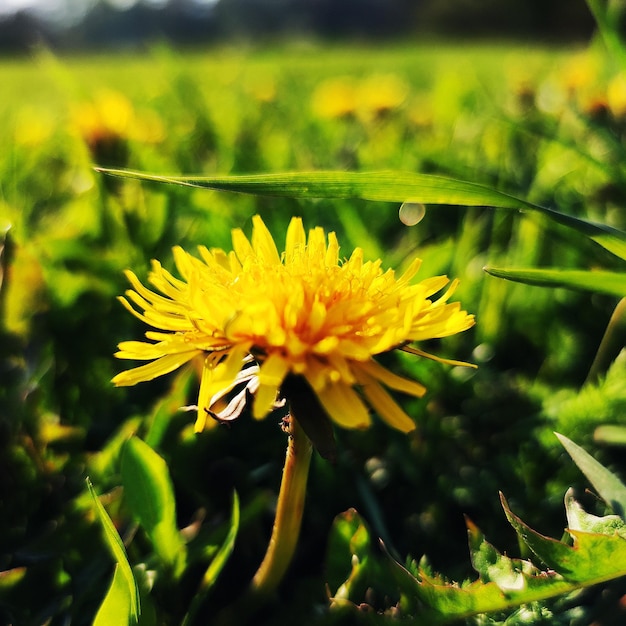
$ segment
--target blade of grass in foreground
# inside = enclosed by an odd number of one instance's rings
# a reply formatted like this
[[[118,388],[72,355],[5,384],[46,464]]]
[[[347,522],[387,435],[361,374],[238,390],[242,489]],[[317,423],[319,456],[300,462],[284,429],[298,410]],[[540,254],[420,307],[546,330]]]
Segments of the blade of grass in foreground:
[[[221,176],[163,176],[128,170],[96,168],[96,171],[114,176],[156,182],[251,194],[303,198],[337,198],[392,202],[418,202],[429,205],[484,206],[514,210],[526,210],[542,213],[554,221],[584,234],[617,256],[626,260],[626,233],[608,226],[587,221],[535,204],[483,185],[466,181],[427,174],[388,171],[358,172],[325,171]]]
[[[483,268],[489,275],[525,284],[548,287],[573,289],[605,294],[620,297],[626,297],[626,273],[599,271],[548,269],[506,269],[489,267]]]
[[[87,486],[92,498],[95,509],[104,531],[104,536],[110,550],[116,562],[116,567],[112,583],[101,608],[100,623],[105,623],[109,617],[115,616],[117,620],[121,614],[126,620],[117,623],[132,624],[138,623],[140,612],[140,605],[139,592],[126,552],[124,545],[112,521],[100,501],[88,477]]]

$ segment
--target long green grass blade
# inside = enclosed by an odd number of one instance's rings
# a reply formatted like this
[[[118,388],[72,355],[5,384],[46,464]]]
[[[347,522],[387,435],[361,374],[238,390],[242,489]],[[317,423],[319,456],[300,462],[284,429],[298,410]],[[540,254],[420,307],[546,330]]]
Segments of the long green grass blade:
[[[571,289],[588,291],[621,297],[626,297],[626,272],[622,273],[603,271],[569,270],[559,269],[536,269],[532,268],[516,269],[508,269],[489,267],[484,267],[485,271],[492,276],[526,284],[546,287]]]
[[[213,587],[219,575],[223,569],[233,551],[240,524],[240,509],[239,498],[236,490],[233,494],[233,502],[230,523],[230,527],[226,537],[206,570],[198,590],[195,594],[188,613],[183,622],[183,626],[193,623],[196,614],[202,604],[205,600],[208,593]]]
[[[139,591],[122,541],[112,521],[97,496],[89,478],[87,478],[87,486],[92,497],[97,514],[104,530],[104,535],[110,550],[117,564],[116,570],[110,591],[105,599],[111,602],[110,593],[113,593],[117,611],[120,607],[117,603],[124,599],[128,599],[128,624],[137,623],[140,611]],[[125,591],[120,591],[123,584]],[[106,610],[113,609],[109,606]]]
[[[603,500],[609,504],[617,514],[624,518],[626,511],[626,486],[611,472],[596,460],[582,448],[563,435],[555,433],[559,440],[578,467],[591,483]]]
[[[127,584],[119,564],[116,564],[112,581],[108,591],[102,603],[99,608],[92,626],[108,626],[115,624],[122,626],[128,626],[133,623],[131,616],[132,595]]]
[[[434,175],[409,172],[381,171],[363,172],[326,171],[220,176],[163,176],[128,170],[96,168],[96,171],[114,176],[139,180],[251,194],[300,198],[337,198],[392,202],[417,202],[428,205],[484,206],[514,210],[526,210],[542,213],[554,221],[584,234],[620,258],[626,259],[626,233],[608,226],[587,221],[540,206],[481,184]]]

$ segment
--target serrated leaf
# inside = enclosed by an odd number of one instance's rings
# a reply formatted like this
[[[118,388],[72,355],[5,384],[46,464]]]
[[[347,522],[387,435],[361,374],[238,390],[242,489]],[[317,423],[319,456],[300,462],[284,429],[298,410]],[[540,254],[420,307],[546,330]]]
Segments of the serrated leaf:
[[[131,437],[124,446],[121,464],[121,475],[125,498],[132,513],[151,540],[154,549],[163,562],[172,568],[175,574],[179,574],[185,566],[186,548],[181,538],[176,522],[176,508],[173,488],[166,462],[149,446],[137,437]]]
[[[568,215],[529,202],[481,184],[429,174],[387,171],[359,172],[324,171],[222,176],[163,176],[128,170],[95,168],[100,172],[110,175],[147,181],[253,194],[302,198],[355,198],[374,201],[399,202],[417,202],[429,205],[487,206],[515,210],[528,210],[542,213],[554,221],[582,233],[620,258],[626,259],[626,233],[606,225],[598,224]]]
[[[107,623],[133,624],[137,622],[140,614],[140,606],[139,591],[122,541],[112,521],[97,496],[88,477],[86,482],[94,503],[97,515],[103,527],[106,541],[116,562],[116,568],[112,583],[104,601],[111,603],[104,611],[114,610],[118,611],[122,605],[126,607],[128,611],[124,616],[122,621]]]
[[[624,519],[626,511],[626,487],[616,476],[597,461],[583,449],[563,435],[555,433],[559,440],[578,467],[597,491],[604,501],[612,507],[614,511]]]
[[[501,498],[507,517],[522,540],[549,567],[543,571],[527,560],[512,558],[502,554],[486,540],[480,530],[468,520],[468,536],[472,563],[480,578],[472,582],[454,583],[419,566],[416,577],[386,553],[387,567],[382,567],[375,557],[366,527],[356,512],[352,511],[336,529],[346,531],[336,535],[339,551],[350,555],[351,568],[348,578],[338,588],[333,598],[333,606],[357,606],[367,587],[371,587],[378,592],[382,586],[388,588],[390,575],[401,598],[397,605],[403,617],[410,616],[422,623],[438,624],[479,614],[507,611],[524,604],[541,601],[585,587],[626,575],[626,540],[618,534],[625,525],[622,521],[616,526],[615,516],[596,518],[578,510],[577,514],[586,527],[605,532],[588,532],[572,528],[568,531],[574,541],[571,545],[543,536],[532,529],[510,511],[506,500]],[[367,546],[362,540],[353,543],[353,537],[364,532],[367,536]],[[346,550],[347,544],[352,544],[356,551]],[[573,502],[567,501],[568,506],[573,507]]]
[[[572,558],[572,547],[558,540],[544,536],[531,528],[511,511],[506,500],[502,494],[500,494],[501,502],[507,518],[510,524],[512,525],[519,537],[541,561],[550,569],[557,571],[563,575],[573,576],[573,571],[570,561]]]
[[[556,571],[576,587],[589,586],[626,575],[626,539],[610,528],[608,534],[596,532],[586,532],[569,528],[568,532],[573,539],[573,546],[547,538],[534,531],[512,513],[503,498],[503,504],[507,517],[520,537],[538,557],[552,569]]]
[[[603,271],[570,270],[558,269],[536,269],[532,268],[516,269],[506,269],[489,267],[483,268],[489,275],[525,284],[557,288],[563,288],[588,291],[621,297],[626,296],[626,272],[622,273]]]

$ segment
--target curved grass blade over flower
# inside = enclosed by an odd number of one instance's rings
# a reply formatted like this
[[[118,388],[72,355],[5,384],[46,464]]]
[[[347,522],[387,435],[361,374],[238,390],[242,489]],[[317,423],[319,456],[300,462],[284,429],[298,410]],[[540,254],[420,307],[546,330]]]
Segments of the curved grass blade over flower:
[[[200,361],[201,378],[195,431],[204,430],[212,399],[233,388],[252,356],[257,365],[252,412],[255,418],[262,418],[274,407],[278,397],[294,387],[284,382],[298,376],[306,382],[332,420],[345,428],[364,428],[370,424],[370,407],[392,426],[407,433],[416,426],[383,387],[420,397],[427,391],[420,383],[395,375],[376,362],[372,357],[394,349],[406,349],[411,342],[451,335],[474,326],[474,317],[448,301],[458,283],[443,276],[412,282],[421,262],[416,259],[400,278],[391,270],[383,270],[381,260],[365,261],[359,247],[345,260],[340,259],[337,237],[318,227],[306,234],[300,217],[290,220],[284,253],[279,253],[271,235],[259,216],[253,217],[253,234],[249,240],[239,228],[233,231],[233,252],[199,247],[200,259],[177,247],[173,251],[180,280],[154,261],[148,280],[156,291],[146,288],[131,271],[126,272],[132,288],[120,299],[127,309],[155,330],[146,332],[146,341],[121,342],[116,357],[149,362],[119,374],[112,380],[117,386],[132,385],[170,372],[191,360]]]

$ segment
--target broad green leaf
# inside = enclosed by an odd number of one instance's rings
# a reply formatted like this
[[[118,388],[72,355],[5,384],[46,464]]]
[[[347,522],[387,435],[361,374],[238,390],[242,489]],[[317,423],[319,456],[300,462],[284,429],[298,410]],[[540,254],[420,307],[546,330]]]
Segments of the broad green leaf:
[[[557,437],[568,453],[605,502],[610,505],[617,514],[624,518],[626,511],[626,486],[612,473],[597,461],[583,449],[563,435],[555,433]]]
[[[542,570],[529,561],[505,556],[489,543],[478,528],[469,521],[467,525],[472,564],[478,575],[478,580],[461,583],[453,583],[423,567],[411,566],[411,572],[385,552],[386,566],[380,563],[380,558],[372,548],[369,532],[355,511],[335,525],[335,548],[351,565],[346,581],[339,585],[332,601],[332,607],[357,607],[369,587],[379,592],[382,587],[389,596],[389,577],[396,583],[395,594],[401,594],[395,608],[403,618],[410,617],[421,623],[439,624],[479,614],[508,611],[521,605],[540,601],[626,575],[626,523],[616,516],[598,517],[585,513],[568,491],[566,501],[572,545],[542,535],[533,530],[511,511],[503,496],[502,503],[507,517],[522,541],[541,559],[548,569]],[[359,541],[353,540],[360,534]]]
[[[460,585],[449,582],[438,576],[431,576],[422,571],[416,589],[420,600],[449,620],[462,618],[482,613],[506,611],[521,605],[555,596],[576,588],[554,572],[541,572],[529,562],[504,556],[485,540],[484,536],[472,523],[468,521],[468,532],[472,562],[480,577],[478,580]]]
[[[622,297],[626,296],[626,272],[622,273],[603,271],[569,270],[561,269],[508,269],[485,267],[484,271],[493,276],[531,285],[582,290]]]
[[[204,601],[209,591],[211,590],[233,551],[240,524],[240,508],[238,495],[236,491],[233,494],[233,502],[229,530],[225,539],[206,570],[198,590],[194,596],[188,613],[183,622],[183,626],[193,623],[194,617],[199,608]]]
[[[124,626],[132,624],[137,622],[131,620],[132,608],[131,610],[132,598],[131,592],[121,571],[120,566],[116,564],[112,581],[108,591],[96,615],[93,626],[109,626],[113,624]]]
[[[122,541],[112,521],[97,496],[89,478],[86,479],[88,488],[93,500],[98,517],[104,529],[105,538],[116,562],[116,569],[111,587],[104,600],[111,603],[105,610],[118,610],[122,603],[127,603],[128,612],[124,617],[124,621],[108,623],[133,624],[139,620],[140,608],[139,591]]]
[[[110,175],[147,181],[253,194],[302,198],[355,198],[375,201],[398,202],[417,202],[428,205],[486,206],[514,210],[527,210],[542,213],[554,221],[582,233],[622,259],[626,259],[626,233],[606,225],[598,224],[558,212],[529,202],[481,184],[429,174],[387,171],[359,172],[326,171],[222,176],[163,176],[127,170],[95,168],[100,172]]]
[[[353,511],[344,526],[347,531],[343,546],[339,542],[340,552],[345,554],[347,546],[352,545],[348,578],[338,588],[331,601],[332,608],[356,607],[361,605],[368,588],[373,588],[380,597],[381,589],[390,597],[401,595],[394,609],[400,611],[399,618],[412,617],[416,622],[432,625],[445,623],[478,614],[509,610],[520,605],[555,596],[576,589],[577,585],[565,580],[555,572],[541,572],[529,562],[505,557],[492,547],[473,524],[468,523],[472,561],[480,576],[478,580],[460,584],[450,582],[441,576],[431,574],[423,567],[418,567],[416,576],[385,552],[383,562],[371,545],[369,533],[357,513]],[[396,589],[390,591],[392,582]],[[353,540],[360,534],[358,541]],[[387,613],[389,608],[382,609]]]
[[[557,540],[547,538],[534,531],[512,513],[503,498],[503,504],[507,517],[519,536],[538,557],[552,569],[556,571],[576,587],[589,586],[626,575],[626,539],[616,532],[613,516],[601,521],[596,520],[595,524],[596,532],[590,532],[569,528],[567,532],[573,539],[572,547]],[[606,534],[597,531],[603,526],[609,530]]]
[[[181,538],[176,522],[176,510],[174,492],[166,462],[144,442],[136,437],[131,437],[124,446],[121,464],[121,476],[126,500],[131,511],[152,542],[153,548],[160,558],[178,574],[183,570],[186,556],[186,548]]]

